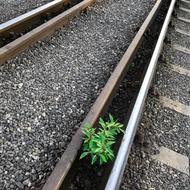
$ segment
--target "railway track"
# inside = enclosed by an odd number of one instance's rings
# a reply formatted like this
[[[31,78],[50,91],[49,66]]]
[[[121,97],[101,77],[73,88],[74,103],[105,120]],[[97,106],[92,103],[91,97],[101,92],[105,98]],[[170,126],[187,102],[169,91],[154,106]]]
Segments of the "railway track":
[[[189,189],[189,131],[188,126],[190,121],[189,114],[189,80],[190,82],[189,73],[189,42],[189,21],[189,15],[188,11],[190,3],[189,1],[176,1],[176,6],[171,17],[171,24],[167,31],[165,31],[166,39],[163,45],[162,57],[158,62],[158,66],[155,78],[152,85],[152,89],[147,98],[146,109],[142,114],[143,116],[138,131],[146,140],[142,140],[142,136],[140,142],[142,146],[140,148],[137,143],[133,147],[127,168],[122,181],[122,189],[140,188],[143,189]],[[147,146],[147,142],[152,143]],[[142,147],[145,142],[146,146]],[[136,184],[132,184],[134,180]],[[180,126],[180,129],[175,128]],[[158,40],[157,47],[159,42]]]
[[[145,21],[131,44],[123,57],[108,81],[92,108],[74,137],[62,157],[43,189],[67,189],[69,184],[72,180],[76,180],[76,167],[81,167],[76,163],[81,161],[79,161],[78,151],[80,150],[82,135],[81,129],[84,123],[86,122],[90,123],[91,126],[95,126],[100,116],[104,114],[108,108],[108,106],[114,97],[114,93],[118,90],[119,86],[125,75],[128,70],[128,66],[132,61],[136,52],[139,47],[147,29],[148,29],[156,16],[161,5],[161,1],[157,1],[157,3]],[[116,160],[114,164],[109,166],[107,169],[109,172],[104,175],[104,182],[102,182],[98,189],[103,189],[112,190],[119,189],[122,179],[124,171],[130,151],[143,110],[146,98],[155,72],[158,59],[160,55],[169,24],[171,20],[172,15],[176,1],[173,0],[169,6],[167,12],[167,14],[163,23],[162,28],[157,41],[152,57],[145,73],[137,96],[134,104],[130,111],[130,114],[126,114],[127,121],[126,130],[120,145]],[[112,169],[112,171],[110,171],[110,166]],[[65,163],[69,163],[64,166]],[[75,178],[71,177],[75,175]],[[71,168],[70,171],[67,169]],[[119,148],[117,146],[116,150]],[[70,166],[73,165],[74,167]]]
[[[56,0],[30,11],[24,14],[17,17],[6,22],[1,24],[0,30],[1,38],[3,38],[7,39],[13,37],[11,38],[16,38],[16,35],[23,34],[25,33],[26,27],[31,27],[31,31],[33,26],[33,24],[35,28],[35,24],[39,22],[39,26],[41,24],[40,21],[43,23],[43,22],[47,22],[47,20],[54,16],[55,12],[57,12],[57,14],[62,11],[64,11],[64,6],[65,8],[70,4],[68,1]]]
[[[144,36],[148,36],[146,32],[149,28],[154,20],[156,16],[159,12],[162,2],[158,0],[154,7],[145,21],[139,30],[134,39],[121,60],[112,74],[110,78],[88,114],[79,129],[76,133],[71,142],[62,156],[48,180],[43,189],[72,189],[70,183],[76,180],[76,175],[80,174],[81,170],[77,171],[76,167],[80,168],[79,160],[79,156],[82,140],[83,135],[81,131],[84,123],[88,122],[92,126],[96,126],[100,116],[104,115],[108,109],[109,105],[118,89],[126,74],[128,70],[129,66],[133,60],[137,50],[140,46],[143,40]],[[143,106],[140,102],[140,109],[141,110],[137,111],[136,104],[132,112],[128,110],[128,117],[129,121],[128,125],[126,129],[127,130],[123,138],[121,147],[120,147],[117,158],[112,170],[110,177],[108,178],[110,170],[111,165],[107,168],[106,168],[109,172],[103,175],[104,182],[100,182],[98,189],[118,189],[121,181],[123,169],[125,168],[126,161],[132,144],[133,139],[135,135],[135,130],[133,127],[137,128],[138,121],[140,117]],[[171,14],[174,7],[175,1],[172,1],[163,27],[162,32],[162,37],[159,38],[159,47],[160,48],[156,47],[156,60],[154,55],[154,70],[161,50],[161,46],[160,46],[163,42],[165,33],[170,20]],[[145,90],[143,97],[140,90],[137,100],[139,105],[139,96],[141,97],[141,101],[144,103],[151,81],[153,77],[153,71],[149,71],[152,64],[150,64],[148,71],[150,79],[148,79],[148,84],[141,85],[148,88],[141,87]],[[125,140],[128,140],[127,147],[123,147],[123,142],[125,145]],[[145,80],[147,84],[147,79],[147,73]],[[129,111],[132,114],[129,118]],[[118,160],[121,165],[118,167]],[[134,120],[134,113],[136,117]],[[106,186],[106,184],[107,178],[108,182]]]
[[[75,16],[86,9],[86,8],[94,3],[94,0],[85,0],[80,3],[76,3],[77,1],[60,0],[56,0],[49,3],[20,16],[17,17],[0,25],[0,64],[1,64],[17,55],[17,54],[21,52],[38,41],[53,33],[57,29],[64,25]]]
[[[77,175],[82,171],[77,169],[82,167],[79,158],[81,152],[82,136],[83,138],[82,129],[84,123],[88,122],[92,127],[96,126],[100,116],[104,116],[112,107],[114,103],[113,102],[117,97],[118,90],[120,89],[121,84],[125,83],[126,78],[131,69],[130,65],[135,62],[138,66],[139,59],[137,55],[139,51],[143,51],[141,45],[151,36],[152,28],[155,30],[154,24],[160,22],[156,32],[161,31],[159,36],[159,33],[154,36],[155,44],[153,43],[152,50],[148,52],[148,55],[153,54],[149,64],[142,64],[141,70],[139,74],[139,79],[132,82],[130,89],[134,87],[134,83],[137,82],[138,86],[134,93],[131,95],[127,110],[124,111],[124,119],[127,124],[124,136],[119,137],[119,141],[115,147],[115,151],[118,152],[115,162],[108,165],[108,167],[103,167],[104,172],[98,177],[104,179],[99,181],[98,189],[105,189],[110,190],[119,188],[130,151],[140,118],[148,91],[155,72],[156,66],[162,47],[167,30],[176,1],[175,0],[168,1],[164,3],[162,0],[158,0],[141,27],[140,28],[135,37],[120,61],[100,94],[91,108],[89,112],[70,142],[43,188],[45,190],[71,189],[73,188],[71,184],[75,180]],[[37,41],[52,33],[56,29],[68,22],[74,16],[84,10],[94,2],[94,0],[85,0],[76,5],[38,27],[6,45],[0,49],[0,63],[2,63],[16,55]],[[47,15],[47,10],[52,6],[54,11],[57,3],[59,7],[61,3],[61,10],[64,3],[69,1],[55,1],[51,4],[44,6],[44,13],[41,8],[38,8],[39,12],[34,11],[18,19],[14,20],[14,24],[8,23],[0,26],[2,29],[2,33],[0,33],[4,37],[12,35],[19,31],[21,26],[28,22],[28,18],[32,22],[39,18],[38,16]],[[188,0],[181,0],[179,5],[184,4],[189,4]],[[87,188],[92,188],[86,181],[80,183],[86,184]],[[180,17],[183,22],[186,18]],[[179,11],[184,11],[181,7]],[[150,40],[147,44],[151,44]],[[162,13],[160,16],[160,9]],[[7,33],[5,29],[7,26]],[[116,110],[120,108],[117,106]],[[81,175],[79,178],[82,179]]]
[[[126,164],[130,151],[137,128],[142,114],[145,101],[156,69],[156,67],[162,48],[169,24],[171,19],[172,13],[174,9],[175,4],[176,0],[172,0],[169,8],[163,25],[153,54],[151,59],[147,70],[141,87],[136,101],[125,132],[122,143],[119,150],[113,169],[107,184],[106,189],[119,189],[120,184]]]

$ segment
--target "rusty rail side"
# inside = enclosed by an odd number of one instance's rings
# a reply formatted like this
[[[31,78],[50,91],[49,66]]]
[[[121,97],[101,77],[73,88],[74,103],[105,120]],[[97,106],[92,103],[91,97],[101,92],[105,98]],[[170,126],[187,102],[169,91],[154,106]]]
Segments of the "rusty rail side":
[[[1,48],[0,49],[0,64],[1,64],[17,55],[17,54],[26,49],[30,46],[34,44],[36,42],[51,34],[57,29],[64,25],[71,19],[75,16],[79,14],[81,11],[85,10],[88,6],[92,5],[95,1],[96,0],[85,0],[80,3],[76,5],[64,12],[45,23],[33,30],[29,32],[17,39]]]
[[[84,120],[82,124],[73,137],[70,143],[65,151],[62,156],[60,160],[55,167],[52,173],[48,179],[42,190],[59,190],[69,170],[74,162],[81,147],[83,134],[81,130],[84,123],[87,122],[93,127],[98,121],[100,115],[104,113],[112,99],[121,82],[124,77],[128,67],[142,41],[144,34],[154,19],[157,14],[163,0],[157,0],[155,5],[142,25],[132,42],[125,53],[121,60],[118,64],[102,91],[91,108],[91,109]]]

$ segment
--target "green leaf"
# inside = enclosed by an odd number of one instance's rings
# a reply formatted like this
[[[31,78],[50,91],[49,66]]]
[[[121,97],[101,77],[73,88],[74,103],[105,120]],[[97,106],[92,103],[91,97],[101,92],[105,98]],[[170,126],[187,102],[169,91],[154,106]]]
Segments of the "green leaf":
[[[92,139],[89,143],[89,147],[90,149],[94,147],[95,144],[93,140]]]
[[[106,127],[106,124],[102,118],[100,116],[99,123],[102,127]]]
[[[110,153],[109,151],[109,155],[114,158],[114,155],[112,150]]]
[[[85,122],[83,126],[83,128],[86,128],[84,129],[89,128],[90,128],[90,124],[87,122]]]
[[[98,147],[102,147],[102,143],[100,142],[98,142],[97,145]]]
[[[122,129],[119,130],[123,133],[124,133],[126,132]]]
[[[81,159],[88,155],[90,153],[88,152],[84,152],[80,155],[80,159]]]
[[[84,143],[88,143],[89,139],[86,139],[85,138]]]
[[[109,146],[115,143],[115,141],[110,141],[105,144]]]
[[[100,157],[103,162],[107,162],[107,161],[106,157],[102,154],[100,154]]]
[[[83,148],[82,146],[83,151],[85,151],[89,149],[89,147],[87,143],[83,143]]]
[[[109,118],[111,122],[114,122],[114,119],[112,115],[110,114],[109,113]]]
[[[101,148],[96,148],[94,152],[95,153],[101,152]]]
[[[93,165],[97,160],[97,155],[95,155],[92,157],[91,164]]]
[[[89,154],[91,155],[91,164],[94,164],[98,159],[100,164],[104,164],[102,163],[107,162],[114,159],[114,154],[112,149],[111,148],[114,143],[115,143],[116,135],[121,132],[125,132],[122,129],[123,125],[120,123],[114,120],[113,116],[109,113],[109,121],[105,121],[100,116],[99,123],[99,128],[97,131],[96,129],[91,127],[88,123],[85,123],[82,129],[82,131],[84,135],[83,139],[84,141],[82,147],[83,152],[80,157],[80,160]]]
[[[115,122],[107,122],[107,126],[110,127],[111,127],[115,126]]]
[[[108,154],[108,156],[112,161],[114,159],[114,155],[112,155]]]

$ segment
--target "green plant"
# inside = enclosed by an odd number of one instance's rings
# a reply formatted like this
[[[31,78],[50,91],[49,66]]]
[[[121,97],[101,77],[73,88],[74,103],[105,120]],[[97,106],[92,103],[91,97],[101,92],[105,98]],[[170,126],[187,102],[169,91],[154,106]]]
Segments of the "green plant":
[[[134,62],[132,62],[129,66],[129,70],[132,70],[135,66]]]
[[[123,133],[122,127],[124,126],[118,122],[113,118],[111,114],[109,114],[109,121],[104,121],[100,116],[99,125],[100,125],[97,131],[95,128],[93,128],[87,123],[84,124],[82,131],[85,136],[84,137],[83,147],[82,148],[83,152],[80,157],[80,160],[88,155],[91,156],[91,164],[93,164],[99,160],[100,165],[109,161],[107,160],[113,160],[114,156],[113,149],[112,151],[111,146],[115,143],[116,135],[122,131]]]

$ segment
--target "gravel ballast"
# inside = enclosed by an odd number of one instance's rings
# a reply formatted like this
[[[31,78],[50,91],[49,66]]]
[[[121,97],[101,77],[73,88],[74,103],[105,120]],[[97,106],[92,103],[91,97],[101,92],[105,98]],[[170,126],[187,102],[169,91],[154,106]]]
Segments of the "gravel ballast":
[[[0,0],[0,24],[14,18],[27,12],[43,5],[47,3],[53,1],[51,0],[17,0]]]
[[[183,52],[176,50],[172,48],[170,48],[170,45],[166,45],[166,43],[163,48],[163,53],[164,57],[166,60],[167,64],[172,64],[178,66],[179,66],[186,69],[190,69],[190,64],[188,64],[190,59],[190,55],[188,54],[184,54]]]
[[[183,75],[179,75],[179,74],[171,70],[171,66],[166,63],[167,64],[162,63],[162,67],[159,70],[158,74],[162,80],[157,80],[155,83],[155,88],[159,90],[159,95],[165,96],[176,101],[178,101],[186,105],[190,105],[189,93],[190,89],[190,82],[189,84],[190,78],[188,77]],[[174,90],[175,88],[175,92]]]
[[[173,44],[177,44],[183,47],[185,47],[189,49],[190,49],[190,41],[189,43],[190,39],[190,36],[184,35],[185,34],[181,34],[177,32],[172,31],[171,30],[170,35],[169,37]],[[188,34],[188,31],[184,31],[187,32]]]
[[[4,189],[40,189],[49,175],[65,149],[96,98],[116,65],[121,58],[135,34],[153,6],[155,1],[145,0],[139,0],[135,2],[132,0],[119,0],[116,2],[112,0],[97,1],[95,6],[89,9],[86,14],[80,15],[65,27],[59,30],[53,35],[44,41],[40,42],[19,56],[0,67],[0,127],[1,154],[0,173],[0,186]]]
[[[188,13],[179,9],[177,9],[177,13],[179,17],[184,17],[182,18],[190,19],[190,13]]]
[[[172,20],[174,25],[175,25],[175,27],[183,30],[187,32],[190,31],[190,27],[189,23],[176,19],[173,18]]]
[[[152,159],[150,155],[158,154],[159,152],[158,147],[162,146],[166,147],[183,155],[190,157],[190,151],[189,153],[190,143],[189,139],[190,135],[190,121],[189,117],[183,115],[162,106],[157,99],[153,96],[149,95],[148,100],[147,98],[144,114],[139,127],[137,134],[143,138],[143,144],[140,144],[138,140],[133,144],[126,168],[121,187],[120,190],[139,190],[143,189],[152,190],[171,190],[181,190],[179,189],[189,190],[190,186],[190,180],[188,175],[181,172],[162,163]]]
[[[190,179],[188,175],[181,172],[160,162],[156,161],[151,158],[151,155],[158,154],[159,152],[159,147],[163,146],[169,149],[186,156],[190,158],[190,150],[189,152],[190,144],[190,119],[189,117],[167,108],[163,107],[160,103],[156,93],[156,97],[154,94],[149,94],[146,104],[145,110],[137,133],[137,138],[133,145],[128,161],[120,190],[132,189],[137,190],[143,189],[154,190],[160,189],[162,190],[169,189],[174,190],[183,189],[188,190],[190,187]],[[167,68],[160,61],[154,84],[154,88],[157,89],[158,93],[162,95],[168,94],[168,89],[163,85],[165,84],[164,81],[170,81],[170,74],[167,79],[165,75],[159,75],[163,72],[163,67],[165,67],[165,70],[169,70],[169,67]],[[172,86],[172,82],[171,82],[170,93],[169,97],[175,100],[177,93],[180,98],[183,95],[180,91],[180,86]],[[163,84],[162,88],[157,88],[156,85],[159,81],[163,81],[160,85]],[[178,74],[179,80],[181,76]],[[172,88],[174,93],[175,92],[173,97]]]

